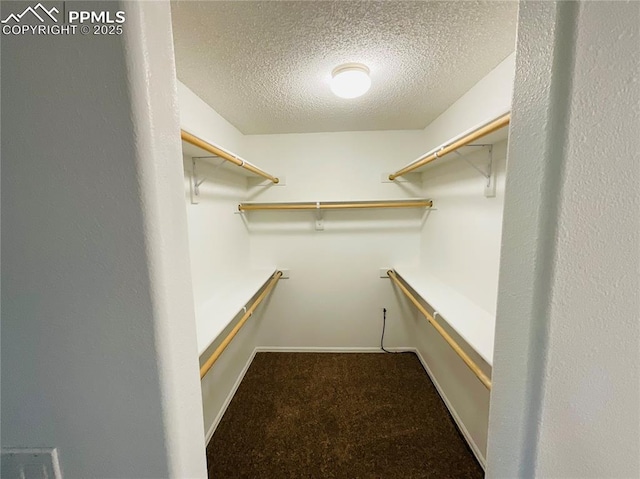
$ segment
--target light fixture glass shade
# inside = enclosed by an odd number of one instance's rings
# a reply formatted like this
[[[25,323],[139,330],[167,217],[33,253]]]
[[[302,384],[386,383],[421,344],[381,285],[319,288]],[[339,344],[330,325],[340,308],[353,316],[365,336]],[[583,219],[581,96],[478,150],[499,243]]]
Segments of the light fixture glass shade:
[[[369,70],[365,65],[352,63],[339,66],[334,69],[332,73],[331,89],[336,96],[343,98],[356,98],[366,93],[369,89],[371,85],[371,80],[369,76]]]

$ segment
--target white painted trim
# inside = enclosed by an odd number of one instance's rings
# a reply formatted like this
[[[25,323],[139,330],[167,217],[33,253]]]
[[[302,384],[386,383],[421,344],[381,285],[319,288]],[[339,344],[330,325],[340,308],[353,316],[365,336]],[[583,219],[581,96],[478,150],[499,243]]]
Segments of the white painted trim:
[[[378,347],[276,347],[262,346],[256,348],[256,352],[293,352],[316,353],[385,353]],[[396,352],[403,351],[413,352],[414,348],[408,348],[386,347],[387,350]]]
[[[245,376],[259,348],[255,348],[247,361],[219,411],[206,434],[205,440],[205,444],[207,447],[209,443],[227,409],[237,390]]]
[[[428,366],[426,361],[417,348],[408,348],[415,353],[437,390],[439,394],[464,437],[484,471],[486,468],[486,460],[454,408]]]
[[[214,433],[252,362],[258,352],[293,352],[316,353],[385,353],[380,348],[376,347],[277,347],[261,346],[255,348],[239,376],[208,431],[206,435],[206,444],[208,445]],[[473,439],[432,373],[425,360],[418,349],[414,347],[387,347],[387,351],[401,352],[414,352],[428,375],[468,444],[483,469],[485,469],[486,464],[486,460],[473,440]]]

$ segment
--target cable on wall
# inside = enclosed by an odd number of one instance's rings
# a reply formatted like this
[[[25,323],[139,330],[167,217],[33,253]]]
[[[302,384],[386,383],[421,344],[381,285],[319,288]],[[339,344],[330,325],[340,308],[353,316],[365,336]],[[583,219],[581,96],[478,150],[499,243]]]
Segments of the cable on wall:
[[[385,352],[390,354],[407,353],[413,353],[413,351],[392,351],[385,349],[384,344],[384,338],[386,326],[386,317],[387,309],[383,307],[383,325],[380,343],[381,350]]]

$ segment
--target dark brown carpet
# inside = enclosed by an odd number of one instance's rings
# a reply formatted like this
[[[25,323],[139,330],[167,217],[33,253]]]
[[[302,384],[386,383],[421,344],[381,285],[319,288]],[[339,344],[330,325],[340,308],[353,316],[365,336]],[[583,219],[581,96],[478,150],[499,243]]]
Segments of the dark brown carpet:
[[[483,472],[460,435],[445,406],[416,356],[411,354],[258,353],[255,358],[207,448],[209,478],[460,478],[482,478]]]

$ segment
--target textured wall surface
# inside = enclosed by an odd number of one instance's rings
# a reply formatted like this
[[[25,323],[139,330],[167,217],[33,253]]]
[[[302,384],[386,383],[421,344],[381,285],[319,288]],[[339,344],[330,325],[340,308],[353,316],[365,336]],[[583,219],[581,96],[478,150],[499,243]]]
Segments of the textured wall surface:
[[[201,478],[206,476],[200,390],[193,295],[188,252],[187,218],[183,206],[181,156],[179,137],[179,112],[169,6],[166,1],[146,3],[138,2],[128,6],[129,15],[125,39],[132,114],[135,127],[137,152],[136,161],[144,223],[144,234],[154,316],[153,321],[156,339],[156,357],[160,378],[163,425],[169,478]]]
[[[574,65],[566,134],[565,161],[559,202],[555,260],[549,311],[548,349],[536,475],[540,477],[560,476],[601,477],[640,477],[640,215],[640,2],[582,2],[576,19]]]
[[[636,2],[595,2],[565,3],[524,2],[520,8],[513,112],[506,191],[491,412],[488,477],[560,477],[627,478],[639,476],[639,360],[640,343],[639,300],[639,189],[639,97],[638,84],[640,5]]]
[[[422,129],[441,113],[514,50],[517,2],[364,2],[356,1],[304,2],[217,2],[173,2],[173,19],[178,77],[213,108],[245,134],[401,129]],[[351,100],[338,99],[329,89],[332,69],[345,62],[363,62],[371,69],[372,88],[365,96]]]
[[[127,11],[126,36],[3,36],[2,43],[2,275],[1,414],[3,447],[57,447],[63,473],[66,478],[181,478],[206,476],[197,375],[197,358],[188,262],[184,253],[186,222],[182,201],[178,124],[174,101],[168,4],[156,1],[140,13],[134,4]],[[106,7],[105,3],[93,2],[92,8]]]

